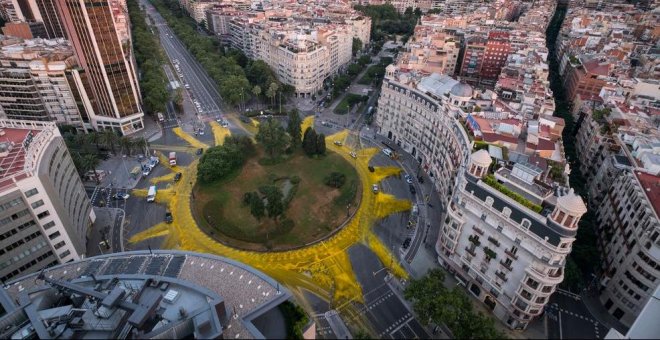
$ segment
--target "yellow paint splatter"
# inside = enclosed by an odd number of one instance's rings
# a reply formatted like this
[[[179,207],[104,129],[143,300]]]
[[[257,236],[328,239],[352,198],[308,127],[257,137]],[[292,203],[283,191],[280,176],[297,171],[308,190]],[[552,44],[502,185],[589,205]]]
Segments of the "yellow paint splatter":
[[[301,289],[306,289],[332,302],[333,306],[342,306],[351,309],[351,301],[363,303],[362,290],[353,272],[347,249],[358,243],[366,244],[393,274],[405,278],[407,275],[395,258],[378,239],[371,229],[375,221],[390,214],[410,209],[411,203],[383,193],[375,195],[371,192],[371,185],[377,183],[386,177],[398,174],[401,170],[393,167],[378,168],[372,173],[366,168],[370,160],[379,150],[375,148],[357,150],[357,158],[353,159],[344,147],[334,145],[333,141],[347,136],[348,132],[344,131],[326,138],[326,144],[329,150],[339,153],[355,166],[363,184],[362,189],[362,200],[352,220],[339,232],[325,240],[301,249],[289,251],[264,253],[247,251],[232,248],[215,241],[201,230],[192,215],[191,201],[192,183],[196,182],[197,159],[190,166],[178,168],[186,179],[175,183],[171,183],[168,188],[159,189],[156,201],[168,206],[174,217],[174,222],[170,224],[161,223],[132,237],[129,242],[138,242],[154,237],[165,237],[163,248],[180,249],[221,255],[243,262],[260,270],[286,285],[298,295]],[[313,117],[307,117],[300,126],[304,129],[313,124]],[[134,190],[133,194],[139,197],[146,197],[146,190]],[[154,179],[165,182],[169,177]]]
[[[312,127],[313,127],[314,121],[314,116],[309,116],[304,118],[301,124],[301,138],[302,138],[307,128]]]
[[[214,134],[215,144],[217,146],[224,144],[224,141],[227,136],[231,135],[230,129],[220,126],[220,124],[215,121],[211,121],[210,124],[213,134]]]
[[[206,149],[209,147],[207,144],[203,143],[197,139],[182,130],[181,127],[177,127],[171,130],[179,137],[188,143],[192,146],[196,148],[202,148]]]

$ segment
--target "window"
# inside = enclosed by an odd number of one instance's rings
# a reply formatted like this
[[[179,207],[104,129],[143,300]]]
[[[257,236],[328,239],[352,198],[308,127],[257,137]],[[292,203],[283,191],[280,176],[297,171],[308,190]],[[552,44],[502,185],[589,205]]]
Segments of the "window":
[[[70,255],[71,254],[69,250],[67,250],[58,256],[62,259]]]
[[[51,234],[48,236],[50,240],[53,240],[61,235],[59,231],[54,232],[56,233]]]
[[[37,201],[32,203],[31,205],[33,209],[35,209],[44,205],[44,204],[43,200],[39,200]]]
[[[47,210],[37,215],[38,218],[41,219],[50,215],[49,211]]]
[[[53,227],[54,225],[55,227],[55,223],[56,222],[53,221],[49,222],[43,225],[44,230],[47,230]]]
[[[65,242],[63,241],[62,241],[58,242],[58,243],[54,245],[54,247],[56,250],[59,249],[65,245]]]
[[[38,190],[36,188],[32,188],[34,189],[31,189],[25,192],[25,196],[28,197],[34,196],[34,195],[38,193]]]

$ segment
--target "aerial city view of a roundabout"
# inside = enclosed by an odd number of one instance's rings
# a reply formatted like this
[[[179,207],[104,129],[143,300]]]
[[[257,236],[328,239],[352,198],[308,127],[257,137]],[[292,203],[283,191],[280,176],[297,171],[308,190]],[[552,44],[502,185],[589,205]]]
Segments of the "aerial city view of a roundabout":
[[[307,117],[300,123],[299,142],[294,142],[276,120],[262,121],[259,132],[251,136],[232,136],[230,130],[214,122],[210,122],[216,146],[207,145],[178,127],[172,131],[189,145],[191,152],[205,148],[203,156],[186,166],[171,166],[161,161],[171,171],[166,175],[150,179],[150,183],[170,183],[166,189],[159,189],[155,203],[165,205],[172,216],[170,223],[162,222],[130,237],[128,246],[153,238],[162,238],[162,249],[174,249],[214,254],[237,260],[259,269],[288,287],[299,301],[305,301],[305,291],[310,292],[346,313],[357,315],[353,303],[364,303],[362,289],[352,269],[348,249],[357,244],[365,245],[379,258],[390,274],[405,280],[408,275],[373,230],[374,222],[395,213],[411,210],[412,202],[378,191],[378,185],[386,177],[399,175],[403,169],[394,166],[374,167],[369,165],[370,161],[381,149],[374,147],[364,147],[355,133],[345,130],[326,137],[313,131],[314,117]],[[224,160],[237,158],[228,165],[214,160],[214,152]],[[135,189],[132,194],[147,197],[147,189]],[[176,172],[182,173],[182,180],[171,182]]]

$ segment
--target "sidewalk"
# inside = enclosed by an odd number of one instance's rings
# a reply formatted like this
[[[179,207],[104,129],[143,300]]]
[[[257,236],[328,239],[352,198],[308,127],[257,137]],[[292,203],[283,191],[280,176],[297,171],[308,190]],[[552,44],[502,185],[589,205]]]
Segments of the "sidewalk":
[[[111,244],[111,231],[113,224],[114,226],[116,216],[120,209],[103,207],[105,208],[93,207],[96,217],[95,221],[90,229],[87,239],[87,246],[86,256],[89,257],[99,255],[106,253],[112,253],[112,248],[108,249],[99,245],[101,241],[106,241]]]

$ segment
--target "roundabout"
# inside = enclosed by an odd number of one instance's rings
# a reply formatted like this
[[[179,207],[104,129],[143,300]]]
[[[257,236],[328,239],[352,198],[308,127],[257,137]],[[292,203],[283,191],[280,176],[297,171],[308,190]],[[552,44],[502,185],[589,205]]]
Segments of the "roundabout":
[[[407,273],[372,230],[374,222],[395,213],[411,209],[411,201],[398,199],[392,195],[384,193],[373,194],[371,187],[388,177],[400,175],[401,169],[397,167],[375,167],[373,173],[368,168],[371,158],[380,151],[376,148],[349,149],[351,136],[346,130],[326,138],[326,147],[354,167],[360,186],[361,201],[355,211],[351,211],[352,217],[340,230],[322,241],[294,250],[266,252],[245,250],[225,245],[205,233],[193,216],[193,186],[196,182],[198,159],[186,167],[179,167],[175,170],[183,173],[183,179],[166,189],[159,190],[156,202],[167,206],[175,218],[172,224],[160,223],[131,237],[129,242],[134,243],[157,237],[165,238],[161,248],[187,250],[224,256],[243,262],[260,270],[286,285],[300,301],[305,301],[304,292],[309,291],[330,302],[334,308],[341,308],[353,318],[359,317],[353,302],[363,303],[363,293],[352,269],[347,250],[354,245],[363,244],[370,248],[393,275],[407,279]],[[209,147],[179,129],[173,129],[175,133],[191,145],[208,148]],[[228,133],[227,129],[220,127],[216,122],[211,122],[212,128],[217,142],[223,140]],[[303,120],[302,129],[313,125],[313,116]],[[132,194],[146,196],[146,190],[135,190]],[[333,144],[337,140],[343,142],[343,147]],[[350,154],[351,150],[356,154],[354,159]],[[153,182],[163,181],[157,178]]]

